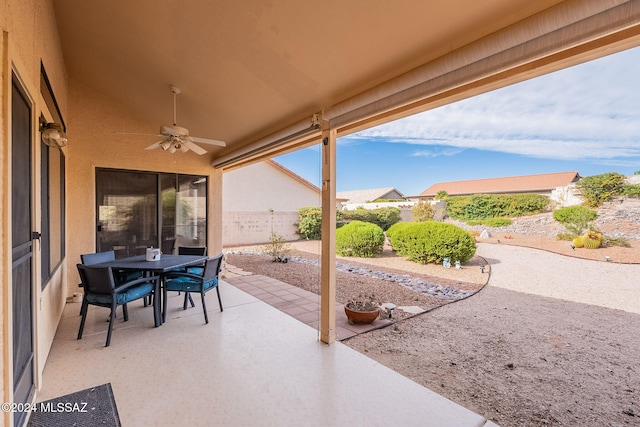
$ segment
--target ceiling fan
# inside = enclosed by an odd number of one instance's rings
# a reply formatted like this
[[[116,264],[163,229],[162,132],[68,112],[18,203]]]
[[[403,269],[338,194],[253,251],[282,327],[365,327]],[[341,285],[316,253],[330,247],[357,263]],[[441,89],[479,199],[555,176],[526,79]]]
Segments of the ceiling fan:
[[[177,151],[186,152],[190,150],[199,155],[205,154],[207,151],[193,142],[195,142],[225,147],[226,143],[222,141],[198,137],[190,136],[188,129],[176,125],[176,95],[180,94],[181,90],[175,86],[171,85],[170,87],[173,94],[173,126],[160,126],[160,136],[165,138],[145,148],[147,150],[151,150],[159,147],[166,151],[173,153]]]

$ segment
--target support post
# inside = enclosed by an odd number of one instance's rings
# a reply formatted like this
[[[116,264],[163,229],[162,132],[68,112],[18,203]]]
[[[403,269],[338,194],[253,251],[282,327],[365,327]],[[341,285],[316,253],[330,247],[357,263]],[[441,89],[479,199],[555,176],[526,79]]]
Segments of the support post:
[[[335,313],[336,279],[336,270],[335,266],[336,258],[335,250],[336,246],[336,130],[329,129],[329,122],[325,120],[322,124],[322,138],[321,142],[322,158],[322,222],[321,226],[322,240],[321,265],[320,341],[329,344],[334,343],[336,338]]]

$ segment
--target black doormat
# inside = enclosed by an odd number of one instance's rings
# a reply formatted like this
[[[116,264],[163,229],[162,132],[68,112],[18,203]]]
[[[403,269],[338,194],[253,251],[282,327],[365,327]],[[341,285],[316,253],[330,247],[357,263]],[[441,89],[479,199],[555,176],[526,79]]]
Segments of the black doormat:
[[[111,385],[107,383],[102,385],[83,390],[35,404],[27,427],[53,427],[62,426],[91,427],[95,426],[110,427],[121,427],[120,421]]]

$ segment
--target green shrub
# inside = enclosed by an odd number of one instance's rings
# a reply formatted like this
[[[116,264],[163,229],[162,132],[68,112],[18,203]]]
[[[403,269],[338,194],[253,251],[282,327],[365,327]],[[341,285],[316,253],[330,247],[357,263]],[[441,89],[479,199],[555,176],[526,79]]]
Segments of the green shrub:
[[[567,207],[561,208],[553,212],[553,218],[562,224],[571,232],[577,235],[582,234],[583,230],[587,229],[592,221],[597,217],[597,212],[584,206],[571,206]]]
[[[336,252],[342,256],[371,257],[382,252],[385,237],[382,228],[377,225],[356,220],[349,223],[340,228],[336,232]]]
[[[614,172],[586,177],[577,182],[576,185],[585,201],[585,205],[589,207],[597,207],[601,206],[603,202],[608,201],[621,194],[625,177],[617,173]]]
[[[421,199],[411,210],[412,216],[412,220],[415,222],[422,222],[426,221],[433,220],[434,216],[434,209],[432,205],[428,202]]]
[[[299,209],[298,210],[299,215],[298,232],[302,239],[311,240],[321,240],[321,208],[317,207],[304,207]]]
[[[397,251],[397,249],[394,245],[394,237],[398,231],[410,226],[414,223],[410,222],[398,222],[390,227],[385,233],[393,249]]]
[[[626,184],[622,186],[621,194],[628,197],[636,198],[640,198],[640,185],[629,184]]]
[[[602,243],[606,246],[632,247],[631,246],[627,239],[623,238],[619,238],[605,237]]]
[[[437,192],[435,196],[435,200],[442,200],[447,198],[448,197],[448,193],[444,190],[441,190]]]
[[[530,215],[542,212],[549,204],[549,198],[543,195],[533,194],[499,195],[487,194],[479,194],[470,196],[456,196],[447,198],[447,214],[452,218],[464,221],[500,217],[512,217]]]
[[[468,220],[465,222],[469,225],[485,225],[491,227],[497,227],[508,226],[512,224],[511,219],[507,218],[502,218],[496,217],[492,218],[473,220]]]
[[[321,207],[304,207],[298,209],[299,217],[299,221],[297,225],[298,229],[297,233],[304,239],[309,240],[321,240],[322,212]],[[336,228],[340,228],[343,224],[342,220],[343,216],[341,211],[337,210],[336,213]]]
[[[476,250],[475,241],[471,235],[461,228],[451,224],[432,221],[418,223],[412,223],[408,226],[402,228],[393,233],[391,243],[400,255],[406,256],[409,260],[420,263],[441,263],[445,258],[449,258],[452,263],[458,261],[465,263],[472,258]]]
[[[342,215],[345,220],[368,222],[379,226],[384,230],[386,230],[394,224],[401,220],[400,209],[393,207],[386,207],[371,210],[360,208],[354,210],[342,211]]]

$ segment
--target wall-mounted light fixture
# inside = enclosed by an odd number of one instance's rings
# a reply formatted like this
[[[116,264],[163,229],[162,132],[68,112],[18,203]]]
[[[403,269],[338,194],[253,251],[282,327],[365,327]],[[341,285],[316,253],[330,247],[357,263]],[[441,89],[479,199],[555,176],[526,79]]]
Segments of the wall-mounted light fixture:
[[[43,143],[50,147],[61,148],[67,145],[68,141],[67,137],[61,125],[57,123],[47,123],[41,126],[41,139]]]

